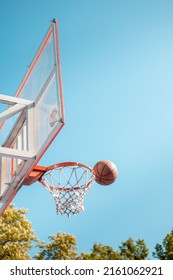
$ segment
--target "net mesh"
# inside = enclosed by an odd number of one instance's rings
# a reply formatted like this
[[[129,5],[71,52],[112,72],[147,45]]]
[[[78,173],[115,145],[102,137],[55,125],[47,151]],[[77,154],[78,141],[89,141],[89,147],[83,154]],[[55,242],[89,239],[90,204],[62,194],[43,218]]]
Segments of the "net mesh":
[[[71,214],[75,215],[83,211],[84,211],[83,201],[86,194],[92,185],[94,181],[94,176],[92,170],[84,166],[80,166],[74,165],[76,166],[65,166],[57,167],[46,172],[42,177],[40,181],[45,187],[53,196],[55,200],[56,206],[56,211],[58,215],[61,214],[61,215],[66,214],[69,218]]]

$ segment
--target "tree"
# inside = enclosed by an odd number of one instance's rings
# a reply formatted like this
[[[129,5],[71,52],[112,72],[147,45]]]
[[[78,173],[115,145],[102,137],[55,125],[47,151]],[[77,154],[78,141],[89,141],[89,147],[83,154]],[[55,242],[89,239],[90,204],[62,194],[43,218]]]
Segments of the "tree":
[[[9,206],[0,218],[0,260],[25,260],[30,259],[28,252],[32,247],[32,242],[38,240],[35,236],[30,222],[26,219],[25,215],[28,211],[25,209],[18,209],[13,206]]]
[[[96,242],[93,246],[91,253],[86,253],[88,254],[81,253],[79,259],[86,260],[121,260],[121,256],[118,252],[114,251],[112,247],[108,246],[105,246],[101,244],[96,244]]]
[[[78,254],[77,253],[76,237],[70,234],[60,233],[56,234],[58,235],[53,235],[49,236],[49,239],[51,242],[47,244],[46,242],[40,242],[38,245],[38,249],[39,247],[40,251],[35,257],[35,259],[40,260],[73,260],[77,259]]]
[[[120,254],[123,260],[143,260],[147,258],[149,254],[149,251],[144,241],[139,239],[140,240],[135,241],[131,238],[130,238],[126,241],[124,243],[123,241],[121,246],[119,246],[120,252]]]
[[[157,244],[156,244],[155,248],[155,252],[153,252],[153,256],[158,259],[163,260],[173,260],[173,228],[171,232],[172,233],[167,234],[165,238],[163,239],[162,244],[163,245]]]

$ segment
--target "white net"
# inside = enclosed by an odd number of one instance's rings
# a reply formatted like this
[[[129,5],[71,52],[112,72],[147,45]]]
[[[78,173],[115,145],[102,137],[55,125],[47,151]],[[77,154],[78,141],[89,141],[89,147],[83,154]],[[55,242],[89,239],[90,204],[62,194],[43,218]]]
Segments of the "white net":
[[[80,166],[76,165],[74,166],[64,166],[56,167],[46,172],[42,177],[40,181],[53,196],[55,200],[56,206],[56,210],[57,214],[66,214],[69,218],[71,214],[75,215],[83,211],[84,211],[83,201],[86,194],[89,189],[92,185],[94,181],[94,177],[93,173],[91,169],[85,166]]]

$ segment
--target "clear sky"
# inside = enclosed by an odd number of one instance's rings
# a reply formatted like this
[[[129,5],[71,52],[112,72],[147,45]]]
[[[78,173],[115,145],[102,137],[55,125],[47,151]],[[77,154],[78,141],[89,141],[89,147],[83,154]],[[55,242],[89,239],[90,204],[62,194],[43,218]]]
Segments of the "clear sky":
[[[36,234],[41,240],[46,240],[50,234],[55,234],[59,231],[74,234],[77,238],[79,252],[89,252],[94,242],[110,245],[115,249],[122,242],[131,237],[135,240],[139,238],[144,240],[152,252],[156,243],[160,243],[166,234],[170,232],[173,226],[173,200],[173,97],[173,0],[167,0],[71,0],[38,0],[34,1],[16,0],[0,0],[0,93],[14,95],[28,66],[32,59],[53,18],[58,18],[64,96],[65,100],[66,124],[47,152],[39,163],[43,165],[49,165],[64,161],[77,161],[93,166],[99,159],[109,159],[115,162],[119,171],[119,177],[113,185],[105,187],[94,184],[85,198],[85,212],[70,218],[56,215],[54,201],[50,194],[38,183],[30,187],[23,187],[14,200],[17,207],[23,207],[29,210],[27,217],[31,221]]]

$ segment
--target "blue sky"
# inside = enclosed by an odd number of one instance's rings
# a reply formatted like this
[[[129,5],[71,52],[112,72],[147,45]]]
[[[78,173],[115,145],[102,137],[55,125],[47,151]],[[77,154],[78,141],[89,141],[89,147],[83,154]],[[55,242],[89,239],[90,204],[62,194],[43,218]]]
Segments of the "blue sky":
[[[53,18],[58,18],[63,86],[65,102],[66,124],[47,152],[39,163],[43,165],[50,165],[54,163],[65,161],[77,161],[93,166],[99,159],[109,159],[115,162],[119,171],[119,177],[113,185],[105,187],[94,184],[85,199],[85,212],[69,219],[56,215],[54,200],[46,190],[38,183],[30,187],[23,187],[14,200],[16,206],[28,208],[29,212],[27,217],[31,221],[36,234],[41,240],[46,240],[50,234],[55,234],[59,231],[74,234],[77,238],[79,252],[89,252],[94,242],[112,246],[115,250],[119,244],[130,237],[144,239],[151,251],[154,249],[155,244],[161,242],[165,235],[170,232],[173,226],[172,212],[173,208],[172,198],[173,194],[172,182],[173,154],[173,78],[173,2],[168,0],[130,0],[90,0],[86,1],[82,0],[64,1],[57,0],[5,1],[1,0],[0,7],[0,36],[1,40],[0,65],[0,91],[4,94],[14,95],[28,66],[32,59]]]

